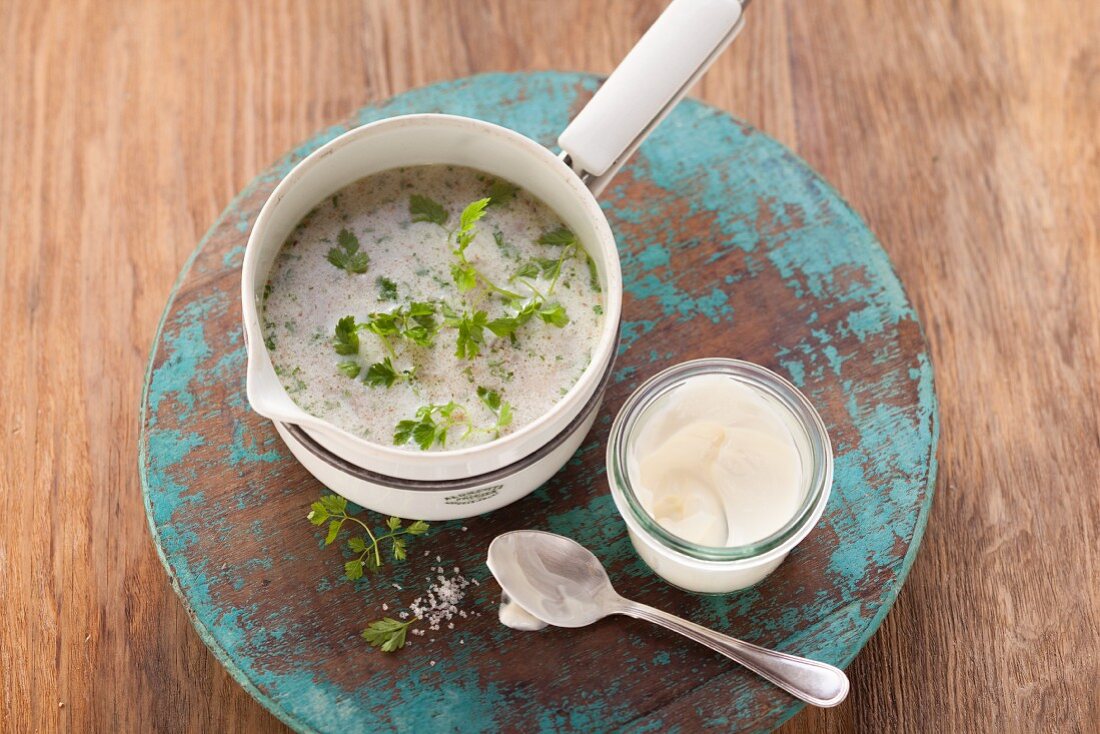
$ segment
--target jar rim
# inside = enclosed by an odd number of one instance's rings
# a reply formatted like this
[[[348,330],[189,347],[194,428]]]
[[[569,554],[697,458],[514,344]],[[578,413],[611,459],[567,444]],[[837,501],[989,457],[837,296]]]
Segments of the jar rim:
[[[641,531],[666,549],[697,561],[732,562],[754,559],[770,554],[785,554],[810,531],[823,510],[831,488],[833,469],[832,446],[824,422],[808,398],[789,381],[767,368],[744,360],[715,357],[692,360],[674,365],[650,377],[631,394],[618,413],[610,430],[607,453],[607,465],[612,493],[621,514]],[[710,546],[694,543],[672,533],[659,524],[642,505],[633,488],[627,468],[627,454],[629,441],[636,429],[639,418],[658,400],[690,379],[706,375],[717,375],[730,377],[771,397],[790,413],[794,424],[803,430],[809,450],[809,486],[799,508],[783,526],[771,534],[753,543],[736,546]]]

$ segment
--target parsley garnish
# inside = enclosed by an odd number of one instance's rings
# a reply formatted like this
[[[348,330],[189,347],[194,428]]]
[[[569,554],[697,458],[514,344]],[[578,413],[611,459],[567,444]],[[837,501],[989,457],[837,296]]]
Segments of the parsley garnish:
[[[396,426],[393,438],[395,446],[414,442],[422,450],[428,450],[435,445],[446,447],[448,438],[456,427],[466,426],[459,440],[465,440],[474,433],[484,432],[499,437],[501,430],[511,424],[513,418],[511,404],[502,400],[499,391],[480,386],[476,389],[478,398],[496,417],[494,425],[483,427],[474,425],[466,408],[453,401],[443,404],[430,404],[420,407],[413,418],[400,421]]]
[[[337,495],[324,495],[317,501],[312,503],[307,518],[313,525],[320,526],[329,523],[324,543],[327,547],[334,542],[343,528],[345,522],[355,523],[361,527],[366,536],[354,535],[348,538],[347,544],[349,549],[358,556],[344,564],[346,578],[353,581],[362,578],[364,569],[374,571],[383,565],[382,543],[388,540],[393,558],[398,561],[405,560],[407,552],[407,542],[403,535],[422,536],[429,528],[428,523],[418,520],[404,527],[401,518],[389,517],[386,522],[387,532],[378,531],[373,532],[365,522],[347,513],[347,500]]]
[[[501,287],[496,284],[474,266],[466,257],[466,250],[477,234],[475,226],[483,216],[491,198],[483,198],[468,205],[461,214],[459,227],[455,232],[456,247],[451,252],[458,259],[451,267],[452,277],[460,293],[465,293],[473,289],[479,281],[489,290],[497,293],[507,299],[519,299],[524,296]]]
[[[523,278],[540,278],[552,280],[560,270],[562,260],[551,258],[534,258],[523,264],[512,277],[512,280]],[[530,287],[534,290],[534,287],[530,284],[526,284]]]
[[[362,632],[362,636],[370,645],[380,648],[382,652],[394,652],[405,645],[408,627],[416,620],[414,619],[403,622],[388,617],[371,623]]]
[[[415,377],[415,368],[398,371],[393,365],[389,356],[369,366],[364,381],[373,387],[383,386],[389,388],[396,382],[409,382]]]
[[[412,440],[423,450],[427,450],[436,444],[445,447],[448,431],[453,427],[467,422],[466,410],[460,405],[452,401],[445,404],[431,404],[423,406],[417,410],[415,419],[402,420],[397,424],[393,438],[395,445],[403,445]]]
[[[413,222],[427,222],[434,223],[443,227],[450,216],[441,204],[425,196],[414,194],[410,196],[409,209]]]
[[[337,354],[344,356],[355,355],[359,353],[360,342],[359,337],[357,332],[360,327],[356,323],[354,316],[348,316],[343,317],[339,320],[335,328],[335,335],[333,341],[333,345]]]
[[[460,223],[459,228],[456,233],[456,241],[460,248],[466,248],[476,235],[474,226],[484,215],[486,209],[490,202],[490,198],[487,197],[473,202],[465,207],[460,216]]]
[[[436,305],[429,302],[414,302],[390,312],[371,313],[368,320],[358,327],[378,336],[386,350],[392,357],[397,357],[389,338],[397,336],[420,346],[427,347],[432,345],[434,335],[439,330],[435,319]]]
[[[535,261],[529,261],[520,267],[510,280],[514,280],[518,278],[537,278],[540,274],[540,267]]]
[[[530,301],[524,306],[513,316],[504,316],[493,320],[487,326],[497,337],[513,337],[516,331],[530,320],[534,315],[539,305],[538,301]]]
[[[537,314],[541,320],[560,329],[569,323],[569,318],[564,308],[559,304],[552,304],[546,305],[538,304]]]
[[[420,346],[430,346],[434,335],[438,330],[438,326],[435,320],[436,310],[435,304],[428,302],[414,302],[399,312],[402,326],[402,337]]]
[[[484,329],[490,324],[486,310],[468,311],[459,314],[444,303],[442,309],[444,316],[444,325],[458,330],[455,355],[461,359],[472,359],[480,353],[480,348],[484,338]]]
[[[501,429],[511,424],[512,420],[512,411],[510,403],[502,400],[499,392],[482,386],[477,387],[477,394],[482,403],[492,411],[497,417],[496,425],[489,429],[495,433],[496,437],[499,437]]]
[[[379,299],[385,301],[396,301],[398,297],[397,290],[397,283],[391,279],[381,275],[376,282],[379,288]]]
[[[489,186],[488,197],[491,201],[491,206],[502,206],[507,204],[516,196],[518,189],[515,185],[507,181],[501,179],[497,179]]]
[[[345,375],[351,378],[354,378],[358,376],[361,370],[361,366],[357,361],[351,360],[343,361],[338,364],[338,369]]]
[[[595,269],[595,264],[585,251],[574,233],[566,227],[562,226],[545,233],[537,240],[539,244],[547,246],[559,246],[563,247],[553,267],[548,271],[543,271],[551,280],[547,293],[552,294],[560,277],[565,262],[571,258],[582,256],[586,259],[589,271],[590,279],[598,291],[599,287]]]
[[[475,268],[467,262],[460,262],[452,264],[451,268],[452,278],[460,293],[464,293],[475,288],[477,281],[477,272]]]
[[[560,328],[564,327],[569,321],[568,315],[560,304],[545,305],[542,301],[535,299],[528,302],[513,316],[500,317],[488,323],[487,327],[498,337],[509,337],[514,338],[516,331],[537,315],[544,322]]]
[[[327,254],[327,260],[333,265],[351,274],[361,274],[367,272],[369,261],[367,253],[360,251],[360,244],[357,237],[350,230],[343,228],[338,235],[338,247],[331,248]]]
[[[575,244],[577,240],[576,236],[568,228],[561,226],[554,230],[547,232],[540,236],[537,242],[542,245],[554,245],[567,246]]]
[[[593,260],[586,253],[574,233],[563,226],[545,233],[539,237],[538,243],[547,246],[561,246],[562,250],[557,258],[534,258],[522,264],[509,281],[519,281],[529,288],[536,296],[511,317],[504,317],[494,320],[489,326],[496,335],[513,337],[516,330],[537,314],[545,322],[560,328],[565,326],[569,321],[568,315],[560,304],[548,303],[561,276],[564,264],[572,257],[584,257],[588,268],[590,279],[594,289],[599,292],[598,274]],[[531,280],[546,280],[551,283],[544,294]]]
[[[331,545],[337,538],[347,522],[357,524],[365,535],[351,535],[347,541],[347,547],[356,557],[344,563],[344,577],[352,581],[362,578],[365,570],[376,571],[384,565],[383,544],[389,541],[389,554],[398,562],[407,558],[407,536],[425,535],[430,525],[420,519],[405,526],[401,518],[389,517],[386,521],[386,529],[373,531],[365,522],[347,512],[347,500],[335,494],[321,496],[319,500],[312,503],[307,518],[314,526],[328,525],[324,541],[325,546]],[[414,618],[404,622],[388,618],[370,623],[361,636],[373,646],[378,647],[384,652],[394,652],[405,645],[408,628],[418,620]]]
[[[346,316],[338,321],[332,343],[337,354],[344,356],[358,355],[360,351],[359,331],[364,330],[376,335],[388,355],[381,361],[370,365],[364,380],[372,386],[390,386],[399,381],[410,381],[415,376],[415,369],[397,370],[391,361],[397,357],[390,337],[398,337],[420,346],[430,346],[438,329],[435,317],[435,304],[424,302],[415,302],[390,312],[371,314],[366,322],[357,323],[354,316]],[[354,378],[360,374],[361,366],[356,360],[348,360],[338,364],[338,369],[347,376]]]

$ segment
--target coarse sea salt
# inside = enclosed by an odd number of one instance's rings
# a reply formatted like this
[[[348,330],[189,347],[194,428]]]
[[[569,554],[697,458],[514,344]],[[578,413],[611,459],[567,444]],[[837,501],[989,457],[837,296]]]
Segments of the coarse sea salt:
[[[437,631],[442,623],[451,621],[456,615],[462,615],[459,605],[465,596],[467,588],[471,585],[471,581],[458,572],[456,566],[456,572],[449,578],[440,574],[424,595],[415,599],[409,606],[409,611],[418,618],[426,622],[430,630]]]

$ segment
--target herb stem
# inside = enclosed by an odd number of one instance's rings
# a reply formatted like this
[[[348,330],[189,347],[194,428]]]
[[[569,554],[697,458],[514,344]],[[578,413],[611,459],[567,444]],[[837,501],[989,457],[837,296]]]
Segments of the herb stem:
[[[543,301],[547,300],[546,296],[534,286],[534,284],[527,279],[520,279],[520,282],[527,287],[537,296]]]
[[[492,281],[482,272],[475,267],[466,257],[464,252],[460,250],[453,250],[454,254],[458,257],[460,263],[464,266],[471,267],[477,280],[488,290],[499,294],[510,299],[523,299],[522,295],[499,286]]]
[[[373,552],[375,558],[376,566],[381,566],[381,559],[380,550],[381,542],[388,539],[392,539],[403,534],[408,534],[408,528],[402,528],[395,530],[383,535],[376,536],[366,524],[360,520],[345,513],[341,516],[341,520],[346,519],[354,522],[361,526],[371,540],[371,546],[359,556],[360,562],[366,556]]]
[[[354,516],[348,515],[345,510],[341,518],[342,519],[350,520],[361,526],[370,538],[373,544],[377,544],[378,540],[369,527],[369,526]]]
[[[495,284],[486,277],[479,271],[477,271],[477,277],[484,285],[488,289],[510,299],[520,299],[524,297],[519,294],[514,292],[500,287]]]
[[[398,359],[395,351],[387,336],[379,334],[378,336],[385,350],[392,359]]]
[[[564,248],[555,268],[555,274],[548,289],[548,294],[553,294],[554,290],[562,272],[566,260],[574,254],[576,247],[575,243]]]

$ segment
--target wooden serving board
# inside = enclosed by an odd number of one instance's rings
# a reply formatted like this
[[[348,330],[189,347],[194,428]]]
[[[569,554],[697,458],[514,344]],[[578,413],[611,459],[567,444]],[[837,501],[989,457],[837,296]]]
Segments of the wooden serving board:
[[[238,274],[250,225],[275,184],[301,157],[350,127],[397,114],[442,110],[504,124],[549,145],[600,83],[594,76],[553,72],[479,76],[419,89],[370,107],[292,151],[256,179],[226,209],[189,260],[167,306],[154,346],[145,389],[139,464],[150,526],[158,552],[200,635],[237,680],[280,719],[299,731],[525,731],[692,731],[708,725],[748,730],[772,729],[800,709],[795,700],[716,654],[641,621],[613,618],[586,629],[517,633],[496,623],[497,588],[483,562],[488,543],[499,532],[536,527],[571,536],[598,554],[623,594],[750,641],[846,666],[875,631],[898,594],[919,545],[933,493],[938,422],[931,367],[918,319],[876,238],[832,188],[782,145],[718,110],[690,100],[677,106],[602,199],[621,251],[625,286],[623,340],[611,388],[594,430],[566,468],[535,494],[503,510],[465,521],[438,524],[411,544],[409,560],[360,583],[343,581],[341,550],[322,546],[321,532],[305,520],[309,505],[324,489],[291,458],[269,422],[250,411],[244,392],[245,351],[240,322]],[[772,576],[750,590],[722,596],[691,595],[661,582],[635,555],[605,486],[604,447],[611,418],[630,392],[647,377],[676,361],[705,356],[732,356],[761,363],[789,377],[813,399],[828,425],[836,454],[836,483],[819,526]],[[366,623],[402,608],[421,592],[435,556],[478,580],[463,608],[479,614],[389,656],[369,647],[358,635]]]

